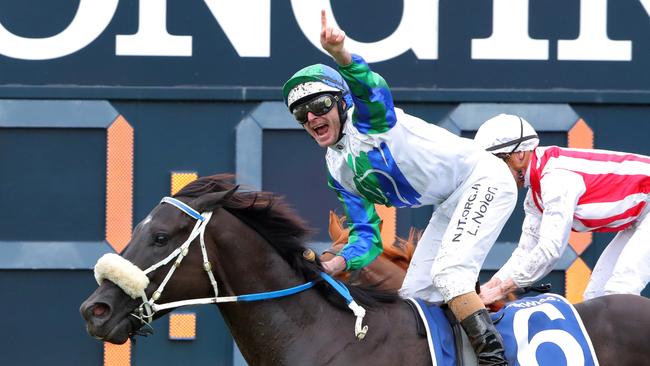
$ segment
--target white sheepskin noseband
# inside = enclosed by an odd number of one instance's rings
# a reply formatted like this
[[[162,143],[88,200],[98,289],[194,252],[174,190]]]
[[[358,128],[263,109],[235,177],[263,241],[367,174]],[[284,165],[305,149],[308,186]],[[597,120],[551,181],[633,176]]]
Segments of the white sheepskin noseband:
[[[97,282],[100,286],[104,279],[108,279],[117,285],[127,294],[134,299],[142,296],[149,283],[149,279],[143,271],[131,262],[114,253],[107,253],[98,260],[94,268],[94,275]]]

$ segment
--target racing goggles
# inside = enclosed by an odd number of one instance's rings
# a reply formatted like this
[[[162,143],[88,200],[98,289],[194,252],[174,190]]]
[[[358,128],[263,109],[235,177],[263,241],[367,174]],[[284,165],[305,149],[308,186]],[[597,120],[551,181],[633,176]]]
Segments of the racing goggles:
[[[321,94],[312,99],[300,104],[293,108],[292,113],[295,119],[301,124],[306,123],[308,118],[308,111],[318,116],[328,113],[337,103],[340,99],[340,97],[332,94]]]

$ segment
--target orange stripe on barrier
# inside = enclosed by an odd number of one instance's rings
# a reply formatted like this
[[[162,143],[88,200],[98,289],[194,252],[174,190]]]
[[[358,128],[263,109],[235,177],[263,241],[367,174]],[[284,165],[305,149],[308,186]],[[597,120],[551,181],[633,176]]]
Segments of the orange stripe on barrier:
[[[569,244],[576,254],[581,255],[591,243],[593,239],[593,235],[592,232],[570,232],[569,240]]]
[[[107,138],[106,213],[106,239],[116,252],[121,252],[130,240],[132,230],[133,186],[133,155],[134,135],[133,128],[120,114],[107,130]]]
[[[378,214],[382,220],[381,236],[383,245],[393,244],[396,239],[396,207],[388,207],[381,205],[375,205]]]
[[[108,343],[104,343],[104,366],[131,366],[131,341],[127,340],[126,344],[119,345]]]
[[[195,172],[171,172],[171,194],[173,195],[175,194],[188,184],[197,179],[199,175]]]
[[[583,295],[589,281],[591,275],[591,271],[585,262],[580,258],[579,256],[566,271],[565,284],[566,287],[565,296],[571,303],[575,304],[583,301]]]
[[[196,314],[192,313],[178,313],[176,314],[171,314],[169,318],[169,339],[174,340],[194,340],[196,337]]]
[[[583,298],[583,294],[591,275],[591,271],[584,261],[578,257],[566,272],[566,297],[573,303],[581,302]],[[567,137],[568,147],[590,149],[594,147],[594,135],[593,131],[581,117],[572,128],[568,132]],[[590,232],[570,232],[569,244],[578,255],[579,257],[593,241],[593,234]]]
[[[594,135],[593,131],[584,120],[580,118],[568,133],[568,147],[573,148],[581,148],[590,149],[594,147]]]

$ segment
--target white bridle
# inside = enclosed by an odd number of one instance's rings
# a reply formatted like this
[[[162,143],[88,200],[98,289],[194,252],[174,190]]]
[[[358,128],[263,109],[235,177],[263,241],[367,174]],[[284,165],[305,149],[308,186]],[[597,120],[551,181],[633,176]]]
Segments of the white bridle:
[[[155,313],[163,310],[192,305],[226,303],[230,302],[263,300],[291,295],[305,290],[315,286],[313,281],[287,289],[261,293],[236,296],[218,296],[219,292],[217,282],[212,272],[212,265],[208,258],[204,237],[205,230],[212,216],[212,212],[205,212],[201,214],[186,204],[174,198],[164,197],[160,202],[173,205],[197,221],[186,241],[166,257],[143,271],[126,259],[114,253],[106,254],[99,259],[95,267],[95,278],[100,286],[104,278],[113,282],[134,299],[140,297],[143,302],[131,315],[140,320],[142,324],[152,329],[150,324]],[[207,273],[214,292],[214,297],[183,300],[160,304],[155,303],[161,296],[166,285],[189,251],[189,247],[198,235],[203,258],[203,268]],[[365,315],[365,309],[354,301],[345,287],[325,273],[320,274],[340,294],[345,298],[357,319],[355,323],[355,333],[358,339],[363,339],[368,329],[367,325],[363,326],[362,322]],[[147,275],[175,259],[174,263],[170,268],[162,282],[148,300],[145,290],[149,283]]]
[[[99,285],[103,279],[109,279],[133,298],[141,297],[143,302],[132,315],[141,320],[143,324],[149,325],[155,313],[159,311],[183,306],[235,301],[236,297],[219,297],[218,284],[212,272],[212,266],[208,258],[204,237],[205,230],[212,216],[212,212],[205,212],[201,214],[186,204],[174,198],[164,197],[160,202],[171,204],[198,221],[195,225],[186,241],[166,257],[143,271],[126,259],[114,253],[105,254],[98,262],[95,268],[95,276]],[[198,235],[203,259],[203,267],[208,276],[214,292],[214,297],[178,301],[162,304],[155,303],[160,297],[176,269],[181,265],[182,261],[188,253],[191,244]],[[147,275],[172,261],[175,263],[170,268],[160,285],[153,293],[149,300],[144,289],[148,286],[148,279]]]

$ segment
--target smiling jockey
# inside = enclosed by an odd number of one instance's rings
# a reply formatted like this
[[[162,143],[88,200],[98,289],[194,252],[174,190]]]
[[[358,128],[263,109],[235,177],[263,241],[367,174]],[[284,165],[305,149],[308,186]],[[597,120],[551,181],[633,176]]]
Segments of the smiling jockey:
[[[475,283],[484,260],[516,204],[516,187],[506,167],[494,156],[482,150],[470,140],[459,137],[441,128],[394,108],[391,92],[381,76],[371,71],[367,63],[359,55],[352,55],[344,48],[345,32],[327,26],[326,15],[322,12],[321,46],[336,60],[338,71],[321,64],[306,67],[292,76],[283,87],[284,100],[294,116],[320,147],[327,148],[326,158],[330,185],[344,206],[350,227],[349,244],[333,259],[323,263],[324,269],[331,274],[360,268],[372,262],[382,251],[378,217],[374,204],[401,207],[436,205],[436,210],[417,247],[400,293],[403,297],[416,296],[432,302],[445,302],[460,321],[471,341],[482,365],[505,365],[502,342],[475,290]]]
[[[521,117],[503,114],[486,121],[479,129],[474,139],[483,147],[505,160],[520,188],[530,187],[524,203],[525,217],[519,244],[509,260],[481,290],[481,296],[485,304],[490,304],[518,288],[529,286],[550,272],[566,248],[571,230],[581,232],[618,232],[614,238],[604,250],[595,267],[584,295],[585,299],[616,293],[639,294],[650,280],[650,246],[647,241],[650,236],[650,219],[647,214],[650,188],[650,157],[640,155],[602,150],[561,148],[556,146],[537,147],[539,140],[533,127]]]

